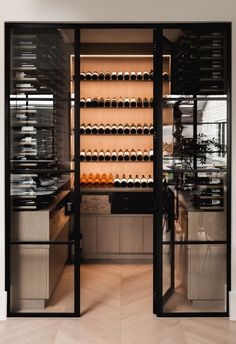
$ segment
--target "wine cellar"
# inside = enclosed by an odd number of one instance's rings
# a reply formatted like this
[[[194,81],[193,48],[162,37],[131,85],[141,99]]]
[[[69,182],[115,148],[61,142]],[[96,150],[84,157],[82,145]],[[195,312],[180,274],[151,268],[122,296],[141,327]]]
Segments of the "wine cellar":
[[[229,287],[228,256],[230,185],[230,84],[228,76],[230,70],[229,27],[224,23],[216,25],[143,25],[135,27],[116,24],[102,27],[85,24],[41,26],[9,26],[8,60],[6,68],[7,90],[6,128],[7,132],[6,177],[6,193],[8,200],[6,228],[9,282],[8,311],[10,315],[80,315],[80,267],[89,264],[148,264],[153,267],[154,313],[161,316],[172,315],[225,315],[228,311],[225,290]]]

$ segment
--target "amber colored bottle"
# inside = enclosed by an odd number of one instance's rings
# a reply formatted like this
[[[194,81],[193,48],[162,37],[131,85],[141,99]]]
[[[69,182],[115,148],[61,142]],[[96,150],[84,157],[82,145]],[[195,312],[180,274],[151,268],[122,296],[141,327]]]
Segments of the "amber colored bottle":
[[[114,179],[112,173],[110,173],[107,179],[107,187],[114,187]]]
[[[104,188],[105,186],[106,188],[107,182],[107,176],[105,172],[101,177],[100,183],[100,187]]]
[[[94,187],[100,187],[101,178],[99,173],[98,172],[95,176],[94,181]]]
[[[94,175],[91,173],[90,173],[87,180],[87,187],[91,188],[94,187]]]
[[[87,186],[87,179],[88,179],[86,174],[84,172],[80,178],[80,187],[83,188]]]

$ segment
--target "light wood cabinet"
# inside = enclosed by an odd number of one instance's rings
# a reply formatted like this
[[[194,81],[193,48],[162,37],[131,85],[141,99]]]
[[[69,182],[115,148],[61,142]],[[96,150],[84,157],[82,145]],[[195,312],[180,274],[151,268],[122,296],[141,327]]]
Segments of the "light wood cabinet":
[[[128,216],[126,217],[121,217],[120,220],[120,252],[123,253],[138,253],[142,252],[142,217],[132,216]]]
[[[112,215],[99,215],[95,214],[91,215],[81,215],[80,223],[81,225],[81,232],[83,236],[82,249],[82,257],[85,259],[127,259],[137,259],[151,259],[153,250],[153,219],[152,215],[128,215],[124,214]]]
[[[147,216],[149,217],[144,217],[142,218],[143,226],[143,253],[152,253],[153,251],[153,217],[151,216]]]
[[[80,221],[80,228],[83,238],[82,244],[82,248],[83,252],[90,253],[96,253],[97,249],[97,227],[96,222],[97,224],[97,218],[94,216],[81,216]]]
[[[118,216],[112,217],[108,216],[106,217],[101,216],[97,217],[97,252],[104,253],[119,253],[120,248],[119,241],[119,218]]]
[[[56,285],[68,256],[68,245],[61,245],[39,244],[35,245],[25,244],[21,244],[12,246],[11,253],[12,310],[18,311],[34,309],[39,311],[45,308]],[[57,207],[62,198],[60,196],[51,206],[46,209],[32,212],[28,211],[14,212],[13,217],[14,228],[13,235],[14,240],[37,241],[47,241],[51,240],[56,241],[68,241],[69,237],[70,221],[69,216],[66,216],[64,207]]]

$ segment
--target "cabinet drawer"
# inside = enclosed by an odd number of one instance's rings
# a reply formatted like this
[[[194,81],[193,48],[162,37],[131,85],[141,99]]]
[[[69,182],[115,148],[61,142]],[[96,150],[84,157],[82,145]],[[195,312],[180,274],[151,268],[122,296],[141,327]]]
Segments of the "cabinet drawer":
[[[112,197],[112,210],[111,208],[112,213],[117,214],[152,214],[153,212],[153,197],[152,193],[139,192],[129,193],[125,193],[121,192],[123,193],[114,193]]]

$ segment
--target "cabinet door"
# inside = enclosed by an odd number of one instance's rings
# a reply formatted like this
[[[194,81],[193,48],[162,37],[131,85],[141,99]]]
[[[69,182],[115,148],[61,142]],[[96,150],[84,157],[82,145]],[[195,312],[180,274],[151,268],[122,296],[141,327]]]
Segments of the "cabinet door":
[[[86,254],[87,253],[95,253],[97,249],[96,246],[97,237],[96,232],[96,216],[81,216],[80,221],[80,226],[81,232],[83,236],[82,243],[82,252]]]
[[[152,253],[153,251],[153,216],[149,216],[147,217],[143,217],[143,252],[146,253]]]
[[[128,217],[121,217],[120,222],[120,252],[123,253],[141,253],[142,251],[142,217],[130,216],[126,216]]]
[[[97,252],[100,253],[119,253],[119,218],[118,216],[112,217],[114,216],[98,216],[97,219]]]

